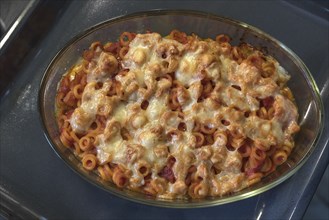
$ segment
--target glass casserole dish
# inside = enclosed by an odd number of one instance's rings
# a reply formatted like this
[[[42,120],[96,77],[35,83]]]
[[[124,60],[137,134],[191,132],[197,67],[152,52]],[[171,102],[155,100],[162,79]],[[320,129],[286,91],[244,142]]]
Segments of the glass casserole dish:
[[[244,23],[221,17],[199,12],[185,11],[171,11],[160,10],[156,11],[143,12],[112,19],[88,29],[68,43],[55,57],[48,67],[42,80],[39,96],[40,111],[45,129],[46,137],[57,154],[75,171],[92,183],[118,196],[131,200],[147,204],[166,207],[180,207],[184,208],[213,206],[235,201],[259,194],[275,186],[290,177],[303,165],[315,147],[323,125],[322,118],[322,106],[314,80],[303,62],[291,51],[281,43],[268,35],[257,29]],[[114,184],[102,182],[96,173],[83,170],[81,163],[70,150],[63,146],[59,138],[59,131],[56,123],[54,102],[58,84],[63,74],[75,63],[85,49],[94,41],[104,42],[117,40],[121,33],[127,31],[139,33],[145,33],[148,29],[166,36],[173,28],[188,33],[194,33],[202,38],[213,37],[219,34],[226,34],[232,37],[232,44],[236,45],[242,41],[258,47],[264,48],[287,70],[291,77],[288,84],[293,93],[299,110],[299,122],[301,129],[295,138],[295,147],[287,161],[274,172],[264,178],[258,183],[239,192],[221,197],[212,197],[204,199],[182,200],[163,200],[151,198],[146,195],[126,190],[120,190]],[[303,97],[298,96],[303,93]]]

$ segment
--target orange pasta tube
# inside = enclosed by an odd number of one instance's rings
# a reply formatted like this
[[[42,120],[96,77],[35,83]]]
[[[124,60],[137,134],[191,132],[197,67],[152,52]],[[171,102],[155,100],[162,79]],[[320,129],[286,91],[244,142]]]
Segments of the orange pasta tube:
[[[216,127],[214,126],[207,125],[205,124],[201,124],[200,131],[206,134],[212,134],[216,131]]]
[[[267,111],[265,107],[261,107],[257,112],[257,114],[260,118],[265,119],[269,118],[268,117]]]
[[[122,47],[119,52],[119,57],[122,59],[124,59],[124,57],[127,53],[129,49],[128,47]]]
[[[95,142],[95,137],[88,135],[87,135],[83,137],[79,140],[79,146],[82,151],[86,151],[90,150],[93,146],[94,140]]]
[[[67,116],[63,114],[62,114],[58,117],[57,122],[58,124],[60,129],[68,128],[69,124],[67,121]]]
[[[255,159],[259,161],[263,161],[265,159],[266,155],[266,153],[262,150],[259,149],[255,147],[252,147],[251,153],[250,157],[254,157]]]
[[[71,107],[75,107],[76,106],[77,100],[74,95],[73,91],[70,91],[70,93],[69,91],[63,99],[63,102],[67,105]]]
[[[150,183],[146,183],[143,189],[146,194],[155,196],[157,193],[157,192],[154,187],[155,186]]]
[[[221,44],[224,43],[229,43],[231,41],[230,37],[224,34],[219,34],[221,35],[217,35],[215,39],[216,39],[217,42]]]
[[[248,177],[248,185],[250,186],[260,181],[263,176],[263,174],[261,173],[254,173],[249,176]]]
[[[60,139],[63,144],[64,144],[64,146],[68,147],[72,146],[72,144],[74,140],[71,136],[69,130],[67,129],[63,129],[60,135]]]
[[[99,173],[101,178],[106,181],[108,181],[112,180],[113,172],[109,166],[108,164],[104,164],[104,165],[98,167],[97,169]]]
[[[272,156],[272,160],[274,164],[279,165],[283,164],[287,159],[287,153],[285,151],[279,150],[280,151],[276,151]]]
[[[160,194],[164,192],[165,190],[166,184],[164,180],[159,178],[155,179],[154,179],[150,181],[150,185],[152,188],[156,193],[156,194]]]
[[[63,100],[65,96],[66,95],[62,92],[60,93],[58,93],[56,97],[56,105],[59,107],[66,105],[65,104],[63,101]]]
[[[201,182],[199,183],[195,183],[191,184],[191,185],[188,190],[189,195],[193,198],[204,198],[208,192],[209,188],[208,187],[205,183]]]
[[[136,168],[141,175],[145,177],[146,176],[150,173],[150,164],[144,160],[140,160],[136,162]]]
[[[83,167],[88,170],[92,170],[96,167],[97,163],[97,159],[95,155],[91,154],[85,154],[84,156],[83,154],[82,163]]]
[[[188,41],[186,33],[178,31],[179,30],[173,30],[170,34],[171,39],[173,39],[183,44],[186,44]]]
[[[128,32],[123,32],[120,36],[120,45],[123,46],[128,46],[130,42],[134,39],[135,35],[135,34]]]
[[[93,42],[90,46],[89,49],[93,51],[95,51],[98,47],[102,49],[103,47],[100,41],[95,41],[97,42]]]
[[[272,169],[273,165],[272,161],[269,157],[265,157],[267,158],[265,159],[261,169],[261,172],[266,173],[270,171]]]
[[[119,187],[121,188],[125,186],[128,182],[128,178],[126,177],[124,173],[120,168],[117,167],[115,168],[114,169],[112,178],[114,183]]]
[[[172,90],[170,96],[171,97],[170,100],[171,101],[170,104],[171,109],[174,110],[178,109],[180,106],[180,104],[178,100],[177,94],[177,90],[176,88]]]
[[[197,148],[202,146],[205,140],[205,138],[203,134],[199,132],[193,132],[193,134],[196,139],[196,146]]]
[[[185,179],[185,183],[188,187],[192,182],[192,178],[191,177],[197,170],[195,166],[193,165],[194,166],[190,166],[188,170],[188,172]]]
[[[173,80],[171,76],[170,75],[170,74],[166,74],[163,76],[161,77],[164,78],[171,82],[172,84]]]
[[[201,123],[195,120],[194,122],[194,126],[193,131],[198,132],[201,130]]]
[[[241,54],[240,53],[239,47],[234,46],[233,48],[232,46],[231,54],[232,58],[237,61],[237,63],[241,64],[240,63],[242,62],[243,58]]]
[[[222,146],[223,144],[223,146],[227,144],[228,140],[228,138],[226,132],[218,130],[219,131],[217,131],[213,134],[214,138],[215,141],[219,141]]]
[[[178,130],[182,131],[186,131],[186,124],[182,122],[180,124],[179,122],[177,129],[178,127]]]
[[[274,63],[270,62],[266,62],[262,63],[262,76],[265,77],[269,77],[273,75],[275,71],[275,68]]]
[[[233,148],[237,149],[244,144],[245,139],[243,137],[239,138],[236,138],[232,137],[228,140],[230,140],[230,144]]]
[[[241,146],[241,148],[240,146],[238,150],[242,157],[249,157],[251,152],[251,147],[249,145],[245,144]]]
[[[81,99],[82,95],[83,89],[81,84],[78,84],[74,86],[73,91],[74,97],[77,99]]]

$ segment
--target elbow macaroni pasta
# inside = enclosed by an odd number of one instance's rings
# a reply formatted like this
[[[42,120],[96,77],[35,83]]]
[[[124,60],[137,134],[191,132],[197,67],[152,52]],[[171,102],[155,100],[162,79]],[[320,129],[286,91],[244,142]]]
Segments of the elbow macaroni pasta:
[[[112,182],[119,188],[126,188],[144,193],[156,197],[169,199],[189,197],[194,198],[203,198],[209,196],[220,196],[241,190],[258,182],[286,161],[294,147],[293,135],[300,129],[297,123],[298,113],[291,90],[286,86],[289,76],[275,59],[246,43],[235,46],[231,45],[229,36],[221,34],[214,39],[202,39],[195,35],[189,35],[174,29],[168,36],[162,37],[156,33],[137,34],[128,32],[122,33],[117,42],[95,42],[84,52],[80,61],[65,74],[59,84],[55,102],[61,142],[81,159],[82,167],[88,171],[97,172],[102,180]]]

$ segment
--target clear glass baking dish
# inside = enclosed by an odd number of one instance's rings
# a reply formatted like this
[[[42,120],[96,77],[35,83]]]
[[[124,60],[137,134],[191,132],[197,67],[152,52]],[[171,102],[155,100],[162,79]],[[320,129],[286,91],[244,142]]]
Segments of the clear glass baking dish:
[[[303,165],[315,148],[323,127],[323,107],[316,84],[307,68],[297,55],[279,41],[258,29],[242,22],[201,12],[180,10],[153,10],[155,11],[142,12],[115,18],[96,25],[84,31],[67,43],[65,47],[58,52],[47,68],[41,82],[39,93],[39,108],[46,138],[56,153],[68,166],[85,179],[108,192],[120,197],[133,201],[156,206],[181,208],[208,207],[236,201],[257,195],[274,187],[293,175]],[[222,33],[232,37],[232,44],[243,42],[265,49],[269,54],[278,60],[292,77],[288,84],[294,94],[299,111],[299,122],[301,129],[295,138],[295,147],[288,160],[273,173],[267,176],[260,182],[239,192],[221,197],[209,197],[205,199],[185,200],[170,200],[156,199],[140,193],[119,189],[112,183],[103,182],[96,173],[87,171],[83,169],[79,159],[67,148],[63,146],[59,138],[59,130],[57,126],[55,115],[55,98],[58,83],[63,75],[79,58],[85,49],[89,47],[92,42],[97,41],[105,42],[116,41],[122,32],[126,31],[140,33],[145,33],[148,29],[166,36],[173,28],[188,33],[194,33],[204,38],[213,37]]]

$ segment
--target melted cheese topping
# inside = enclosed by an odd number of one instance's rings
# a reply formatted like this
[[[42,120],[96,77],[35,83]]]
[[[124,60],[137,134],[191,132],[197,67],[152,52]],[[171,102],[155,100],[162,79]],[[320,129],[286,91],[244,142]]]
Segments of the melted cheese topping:
[[[204,41],[197,38],[187,44],[182,44],[174,40],[162,38],[158,33],[139,34],[130,42],[129,49],[121,63],[121,67],[126,70],[123,74],[108,70],[117,65],[111,54],[101,52],[94,59],[94,64],[89,66],[88,82],[83,92],[80,106],[75,109],[69,121],[74,132],[83,134],[87,132],[99,111],[105,113],[107,122],[104,131],[97,136],[97,158],[101,164],[108,162],[124,165],[130,172],[130,187],[135,189],[144,185],[145,181],[138,168],[141,164],[148,163],[153,181],[163,181],[162,171],[166,165],[169,157],[174,157],[175,161],[171,168],[174,182],[166,181],[164,189],[156,194],[163,198],[179,197],[187,193],[188,187],[185,183],[190,167],[194,166],[196,170],[194,176],[199,179],[200,185],[198,196],[221,195],[240,190],[248,185],[248,178],[242,170],[242,157],[237,149],[232,150],[227,147],[229,140],[217,139],[198,148],[194,128],[196,122],[213,127],[218,131],[232,133],[238,130],[243,138],[262,144],[267,148],[274,146],[282,146],[292,133],[284,130],[296,122],[298,114],[295,105],[280,94],[280,88],[289,78],[285,70],[275,61],[275,72],[271,77],[263,78],[259,69],[245,60],[239,63],[222,51],[219,44],[211,40]],[[262,118],[255,113],[262,109],[259,100],[267,97],[274,97],[274,117],[267,119]],[[177,100],[180,104],[180,113],[170,109],[171,93],[174,83],[167,79],[161,79],[169,73],[173,73],[175,82],[181,86],[177,91]],[[123,96],[109,96],[108,92],[113,84],[112,76],[120,84]],[[205,79],[211,82],[212,90],[202,99]],[[122,134],[123,129],[129,132],[130,138],[124,138]],[[119,130],[110,127],[119,122]],[[102,88],[97,88],[97,82],[103,82]],[[218,173],[212,172],[215,165]],[[128,152],[135,152],[135,156],[131,156]],[[249,117],[244,114],[255,112]]]
[[[115,105],[114,111],[113,109],[112,119],[116,121],[120,122],[120,124],[124,125],[127,120],[128,116],[127,111],[127,105],[126,107],[123,103],[119,103],[116,107]]]
[[[106,97],[106,93],[109,88],[109,84],[105,82],[102,89],[96,90],[96,84],[93,80],[93,82],[88,83],[84,90],[82,97],[82,102],[80,107],[76,108],[73,113],[70,121],[73,131],[80,133],[84,133],[87,131],[94,120],[98,111],[102,107],[106,111],[111,111],[113,106],[116,102],[116,97]]]
[[[149,104],[147,110],[145,111],[149,121],[151,121],[158,120],[163,114],[164,113],[168,110],[167,105],[168,101],[168,94],[164,94],[163,96],[156,98],[158,97],[153,97],[149,100]]]

